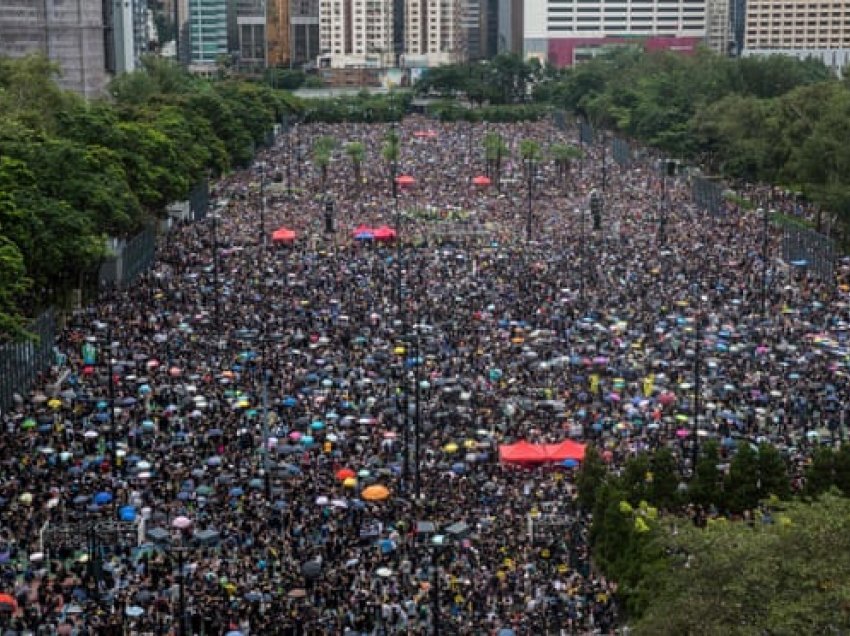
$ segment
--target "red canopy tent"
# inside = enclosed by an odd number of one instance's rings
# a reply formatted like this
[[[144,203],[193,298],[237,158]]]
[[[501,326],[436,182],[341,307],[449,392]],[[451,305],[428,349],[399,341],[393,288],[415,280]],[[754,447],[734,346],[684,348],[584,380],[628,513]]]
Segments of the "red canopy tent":
[[[570,440],[566,440],[556,444],[548,444],[543,446],[549,461],[556,461],[560,462],[569,459],[583,461],[585,454],[585,445]]]
[[[585,445],[568,440],[555,444],[534,444],[524,441],[509,445],[499,445],[499,456],[501,461],[509,463],[536,464],[551,462],[562,462],[568,459],[583,461],[585,453]]]
[[[416,181],[414,177],[407,175],[401,175],[396,177],[395,181],[397,185],[403,188],[408,187],[414,185]]]
[[[384,225],[373,230],[373,235],[375,240],[382,241],[391,241],[397,239],[397,234],[396,230],[388,226]]]
[[[414,132],[414,137],[421,138],[426,138],[428,139],[435,138],[439,135],[435,130],[430,129],[426,130],[422,130]]]
[[[540,446],[529,443],[525,441],[521,441],[514,444],[499,446],[499,459],[504,462],[529,464],[534,463],[543,463],[547,461],[546,455],[544,451]]]
[[[472,183],[477,186],[489,186],[491,183],[491,179],[484,175],[479,175],[472,178]]]
[[[355,238],[359,236],[365,235],[369,235],[374,238],[374,230],[371,228],[363,224],[361,224],[353,230],[352,234]]]
[[[272,241],[276,243],[290,243],[294,241],[296,237],[296,232],[290,229],[282,227],[272,232]]]

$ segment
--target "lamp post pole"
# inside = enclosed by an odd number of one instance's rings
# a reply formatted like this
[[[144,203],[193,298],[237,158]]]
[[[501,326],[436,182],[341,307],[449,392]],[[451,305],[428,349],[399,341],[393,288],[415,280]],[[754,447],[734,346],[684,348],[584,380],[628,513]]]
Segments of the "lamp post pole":
[[[692,474],[695,474],[696,466],[699,454],[699,420],[701,412],[701,366],[702,344],[702,317],[701,313],[698,309],[695,315],[695,337],[694,378],[694,417],[693,432],[694,438],[693,443]],[[698,296],[697,303],[701,302]]]
[[[416,335],[415,362],[415,371],[414,375],[415,387],[415,406],[414,425],[415,445],[414,449],[415,475],[415,493],[418,501],[421,497],[421,479],[420,456],[421,424],[421,411],[420,400],[421,396],[420,357],[420,347],[418,331]]]
[[[186,626],[185,622],[186,614],[185,585],[184,554],[184,549],[182,546],[177,549],[179,577],[179,610],[180,614],[178,624],[180,636],[186,636]]]
[[[602,134],[602,190],[604,194],[607,190],[607,134],[603,129]]]
[[[767,209],[760,209],[763,223],[762,234],[762,269],[761,292],[761,312],[764,319],[767,319],[767,289],[768,267],[769,233],[769,214]]]
[[[113,363],[113,354],[111,324],[107,322],[106,332],[109,382],[109,407],[110,429],[111,461],[112,472],[117,473],[117,438],[115,412],[115,387]]]
[[[526,226],[526,240],[530,242],[532,231],[532,196],[534,172],[534,162],[530,157],[527,161],[528,182],[527,203]]]
[[[580,257],[581,261],[580,268],[580,299],[582,311],[584,311],[585,301],[585,258],[586,254],[585,241],[585,212],[583,208],[580,207],[576,209],[580,216]]]

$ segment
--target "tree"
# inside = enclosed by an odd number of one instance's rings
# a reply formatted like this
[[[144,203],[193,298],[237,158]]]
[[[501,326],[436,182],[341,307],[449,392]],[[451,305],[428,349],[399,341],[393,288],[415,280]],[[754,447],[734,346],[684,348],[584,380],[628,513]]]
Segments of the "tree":
[[[850,583],[850,500],[826,494],[814,504],[792,502],[754,526],[741,522],[710,523],[707,529],[696,528],[686,520],[671,518],[664,521],[655,536],[669,558],[665,567],[655,570],[653,580],[643,580],[653,588],[653,595],[642,616],[631,624],[635,636],[662,634],[817,634],[834,632],[837,626],[848,625]]]
[[[650,459],[648,453],[642,453],[627,460],[621,478],[621,487],[626,499],[631,505],[636,506],[642,501],[648,501],[650,497],[649,480],[652,479],[650,465]]]
[[[351,160],[352,162],[355,178],[355,183],[359,186],[361,182],[361,168],[365,153],[365,148],[362,142],[356,141],[350,142],[346,145],[346,152]]]
[[[608,473],[607,468],[599,453],[593,445],[588,445],[585,452],[585,456],[576,477],[576,484],[578,491],[578,502],[581,508],[586,511],[592,511],[596,501],[598,490],[604,482]]]
[[[827,447],[819,446],[812,454],[811,462],[805,472],[805,486],[804,490],[805,494],[811,497],[816,497],[824,493],[836,484],[835,473],[835,454],[831,448]]]
[[[835,453],[834,460],[834,470],[835,484],[846,497],[850,497],[850,446],[845,444]]]
[[[653,454],[650,461],[650,469],[652,476],[649,485],[649,502],[664,510],[672,510],[676,508],[680,499],[678,487],[681,482],[681,477],[678,471],[676,460],[669,448],[662,447]]]
[[[731,463],[729,473],[725,483],[726,501],[729,510],[735,513],[739,513],[757,506],[760,494],[759,481],[759,471],[758,456],[749,443],[743,442],[739,447]]]
[[[761,444],[758,451],[759,499],[766,499],[773,496],[782,499],[788,499],[791,494],[786,462],[777,449],[772,444]]]
[[[571,145],[560,143],[554,143],[549,148],[549,155],[556,164],[558,168],[559,177],[566,183],[566,179],[569,177],[571,166],[573,161],[582,157],[581,150]]]
[[[26,277],[26,270],[23,257],[17,246],[7,238],[0,234],[0,344],[25,336],[25,329],[26,319],[21,310],[22,306],[22,298],[31,281]]]
[[[487,132],[484,137],[483,142],[488,175],[493,175],[497,187],[497,191],[500,191],[500,182],[502,159],[509,157],[508,147],[501,135],[495,132]]]
[[[721,507],[722,501],[722,477],[718,465],[720,461],[719,448],[717,442],[712,440],[701,446],[701,453],[697,461],[694,476],[688,487],[688,496],[690,501],[707,509],[712,506]]]
[[[331,157],[336,144],[335,139],[329,136],[322,136],[317,139],[314,145],[313,152],[313,158],[314,164],[321,170],[321,186],[324,191],[327,178],[327,172]]]

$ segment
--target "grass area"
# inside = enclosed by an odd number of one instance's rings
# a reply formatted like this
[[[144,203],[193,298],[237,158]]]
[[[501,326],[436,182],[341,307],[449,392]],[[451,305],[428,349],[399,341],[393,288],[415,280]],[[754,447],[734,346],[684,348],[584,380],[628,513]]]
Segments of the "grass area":
[[[750,210],[754,209],[755,205],[752,201],[741,196],[733,193],[725,193],[724,198],[728,201],[734,203],[743,209]]]

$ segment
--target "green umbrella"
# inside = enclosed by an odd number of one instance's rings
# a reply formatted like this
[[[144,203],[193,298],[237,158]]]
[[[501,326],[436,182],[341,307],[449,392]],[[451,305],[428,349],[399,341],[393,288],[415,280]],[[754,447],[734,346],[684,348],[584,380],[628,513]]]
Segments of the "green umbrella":
[[[33,428],[37,425],[36,424],[35,420],[31,418],[28,418],[23,421],[21,428],[24,430],[28,430]]]

